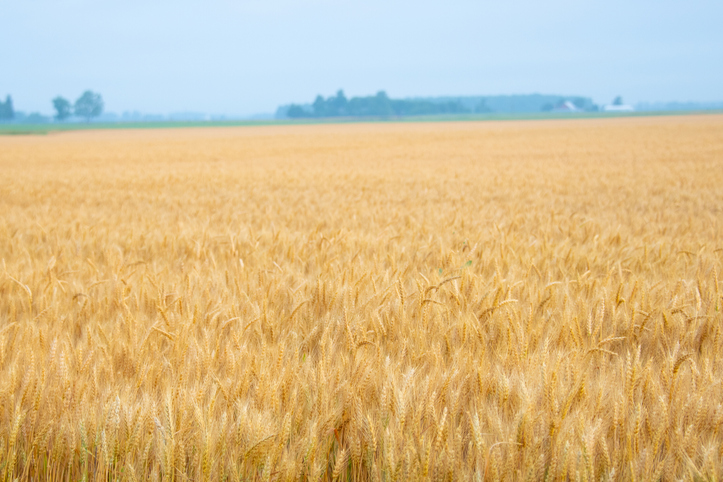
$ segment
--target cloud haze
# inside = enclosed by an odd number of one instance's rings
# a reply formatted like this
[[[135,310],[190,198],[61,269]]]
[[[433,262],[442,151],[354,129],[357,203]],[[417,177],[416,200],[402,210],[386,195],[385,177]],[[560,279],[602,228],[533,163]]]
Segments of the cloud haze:
[[[0,96],[12,94],[17,110],[51,112],[50,99],[60,94],[73,100],[88,87],[103,94],[108,111],[140,110],[150,112],[197,111],[236,114],[273,111],[279,103],[310,101],[318,93],[329,95],[343,87],[348,95],[367,95],[384,88],[393,97],[448,95],[483,95],[537,92],[588,95],[602,103],[619,94],[629,101],[721,100],[723,80],[723,4],[719,1],[547,1],[492,2],[455,0],[445,2],[419,1],[270,0],[234,1],[225,0],[185,1],[0,0]]]

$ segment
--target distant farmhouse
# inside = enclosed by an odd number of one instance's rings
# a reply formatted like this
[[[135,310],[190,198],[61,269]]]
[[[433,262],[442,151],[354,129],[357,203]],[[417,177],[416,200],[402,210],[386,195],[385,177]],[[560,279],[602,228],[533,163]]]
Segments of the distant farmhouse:
[[[630,112],[635,110],[633,106],[624,104],[618,105],[613,104],[603,105],[603,111],[610,112]]]
[[[566,100],[561,102],[550,111],[553,112],[562,112],[560,113],[569,112],[582,112],[583,110],[575,105],[574,103],[568,100]]]
[[[614,99],[612,103],[603,106],[603,111],[610,112],[631,112],[635,110],[631,105],[624,104],[622,97],[619,96]]]

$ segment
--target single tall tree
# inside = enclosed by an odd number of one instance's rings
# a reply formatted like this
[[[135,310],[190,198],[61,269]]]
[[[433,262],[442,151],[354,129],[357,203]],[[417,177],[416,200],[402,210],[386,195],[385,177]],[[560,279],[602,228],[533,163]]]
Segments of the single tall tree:
[[[52,100],[53,107],[56,111],[55,120],[62,121],[66,119],[71,116],[72,112],[72,106],[70,102],[66,99],[60,96],[58,96]]]
[[[101,95],[88,90],[83,93],[76,101],[74,105],[74,115],[85,118],[87,122],[90,122],[91,118],[99,116],[102,113],[104,105]]]
[[[5,102],[0,102],[0,120],[12,120],[14,117],[14,111],[12,99],[10,95],[7,95]]]

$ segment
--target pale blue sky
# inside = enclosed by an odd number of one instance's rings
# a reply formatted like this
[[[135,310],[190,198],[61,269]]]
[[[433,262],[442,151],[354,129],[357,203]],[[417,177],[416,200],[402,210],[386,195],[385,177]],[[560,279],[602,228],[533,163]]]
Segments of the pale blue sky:
[[[102,93],[108,111],[136,110],[159,113],[193,111],[217,114],[248,114],[273,111],[280,103],[312,101],[316,94],[330,95],[343,87],[348,96],[372,94],[383,88],[391,97],[539,93],[588,95],[601,104],[620,94],[627,101],[723,101],[723,2],[698,0],[517,1],[337,0],[203,0],[0,0],[0,97],[11,94],[18,110],[52,113],[50,100],[58,94],[73,100],[86,88]]]

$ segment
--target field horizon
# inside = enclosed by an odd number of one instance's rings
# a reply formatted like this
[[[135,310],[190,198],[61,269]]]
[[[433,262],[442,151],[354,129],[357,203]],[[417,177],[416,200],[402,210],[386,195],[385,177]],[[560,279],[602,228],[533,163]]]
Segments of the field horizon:
[[[61,131],[44,136],[0,135],[0,456],[0,480],[640,480],[716,479],[723,477],[723,287],[723,114],[574,119],[351,123]]]
[[[689,111],[666,111],[596,112],[562,113],[549,112],[531,113],[501,113],[405,116],[375,117],[339,117],[317,118],[245,120],[203,121],[155,121],[141,122],[137,121],[103,122],[71,122],[31,124],[0,123],[0,135],[46,135],[52,133],[72,131],[120,129],[159,129],[178,128],[182,129],[193,128],[244,127],[298,125],[315,125],[371,123],[484,122],[537,120],[545,121],[556,120],[611,119],[618,118],[639,117],[721,115],[721,110]]]

